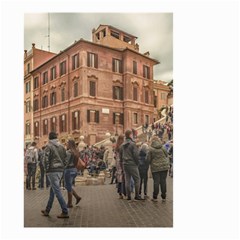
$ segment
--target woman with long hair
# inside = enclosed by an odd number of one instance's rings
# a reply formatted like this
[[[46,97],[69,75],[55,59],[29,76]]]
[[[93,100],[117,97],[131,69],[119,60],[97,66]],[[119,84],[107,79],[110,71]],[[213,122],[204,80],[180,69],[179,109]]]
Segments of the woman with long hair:
[[[123,195],[126,196],[125,182],[124,177],[123,167],[121,163],[120,164],[119,151],[121,145],[124,141],[124,136],[122,135],[120,135],[117,140],[115,149],[114,153],[114,157],[116,161],[116,171],[117,187],[120,200],[121,199],[123,199]]]
[[[77,175],[77,170],[75,166],[80,155],[77,149],[76,150],[76,145],[74,141],[73,140],[69,140],[67,144],[67,164],[64,172],[65,186],[66,190],[67,188],[68,196],[68,201],[67,206],[68,208],[72,208],[73,207],[72,202],[72,194],[76,199],[76,205],[80,202],[81,198],[75,191],[73,188],[73,182],[75,179]]]

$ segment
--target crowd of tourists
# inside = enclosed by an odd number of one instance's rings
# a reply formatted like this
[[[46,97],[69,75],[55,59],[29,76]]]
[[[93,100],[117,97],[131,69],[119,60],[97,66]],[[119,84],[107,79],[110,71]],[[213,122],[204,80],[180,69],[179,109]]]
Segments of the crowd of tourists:
[[[101,171],[109,169],[111,173],[111,180],[110,184],[116,183],[117,187],[117,191],[120,199],[124,199],[138,201],[146,200],[149,196],[148,189],[148,177],[150,172],[153,179],[153,186],[152,201],[157,203],[159,192],[161,192],[161,197],[163,204],[166,200],[167,187],[166,184],[167,175],[173,177],[173,159],[172,122],[167,121],[163,124],[151,125],[152,135],[147,138],[145,142],[138,142],[132,130],[127,130],[124,135],[119,136],[113,149],[111,150],[102,146],[99,148],[92,146],[87,146],[80,151],[73,140],[68,140],[66,147],[58,141],[56,132],[49,132],[49,142],[39,150],[35,142],[25,151],[26,175],[26,190],[36,190],[35,178],[38,178],[38,188],[43,189],[45,183],[47,188],[50,188],[49,198],[45,208],[41,211],[43,216],[49,216],[53,203],[55,194],[63,212],[57,218],[68,218],[68,208],[73,208],[73,196],[78,204],[81,198],[74,189],[75,178],[79,173],[76,166],[78,159],[83,160],[90,175],[96,175]],[[168,136],[168,142],[163,141],[163,134],[161,129],[168,129],[169,126],[170,132]],[[63,182],[64,187],[67,191],[67,203],[61,192],[61,182]],[[131,198],[134,191],[134,199]],[[145,129],[148,131],[149,126]]]

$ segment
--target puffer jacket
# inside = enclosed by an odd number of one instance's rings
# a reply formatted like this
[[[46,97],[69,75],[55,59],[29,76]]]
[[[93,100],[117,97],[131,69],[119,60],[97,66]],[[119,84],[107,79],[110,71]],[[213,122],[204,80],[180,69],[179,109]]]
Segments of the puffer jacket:
[[[150,164],[151,170],[151,172],[156,172],[168,170],[170,165],[167,151],[163,148],[161,142],[156,140],[152,142],[152,143],[148,153],[147,158]]]
[[[139,154],[138,149],[134,141],[130,138],[129,138],[124,141],[124,142],[120,147],[119,155],[120,161],[124,166],[138,166],[139,162]]]
[[[49,142],[44,150],[44,165],[46,172],[46,173],[51,172],[63,172],[66,165],[67,164],[66,160],[67,154],[66,156],[66,151],[63,145],[59,143],[57,139],[52,139],[54,140],[49,140]],[[54,150],[54,149],[57,151],[58,155],[58,157]]]

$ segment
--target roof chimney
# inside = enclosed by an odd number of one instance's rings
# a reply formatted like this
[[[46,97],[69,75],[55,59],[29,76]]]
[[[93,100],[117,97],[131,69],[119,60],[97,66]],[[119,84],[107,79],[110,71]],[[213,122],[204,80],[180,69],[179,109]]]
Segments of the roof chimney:
[[[35,43],[32,43],[32,48],[35,48]]]
[[[24,57],[27,58],[27,50],[24,50]]]

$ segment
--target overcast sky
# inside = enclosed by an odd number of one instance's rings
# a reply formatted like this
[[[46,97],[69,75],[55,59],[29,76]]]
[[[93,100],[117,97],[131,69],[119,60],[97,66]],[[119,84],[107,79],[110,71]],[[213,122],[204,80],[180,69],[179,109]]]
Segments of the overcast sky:
[[[92,29],[97,27],[101,24],[111,25],[137,37],[138,37],[136,42],[140,45],[140,54],[149,51],[151,57],[162,62],[154,67],[154,79],[168,81],[172,79],[173,69],[173,13],[137,13],[133,14],[125,13],[50,13],[50,48],[51,52],[59,53],[60,50],[64,50],[66,48],[76,40],[82,38],[91,42],[91,37]],[[24,25],[24,49],[30,50],[33,42],[38,49],[48,50],[48,16],[47,12],[42,14],[25,14]]]

